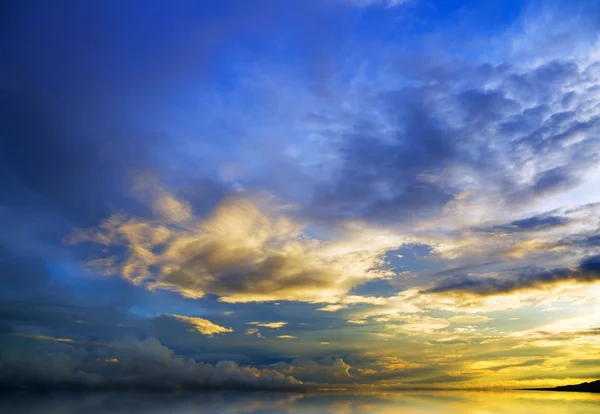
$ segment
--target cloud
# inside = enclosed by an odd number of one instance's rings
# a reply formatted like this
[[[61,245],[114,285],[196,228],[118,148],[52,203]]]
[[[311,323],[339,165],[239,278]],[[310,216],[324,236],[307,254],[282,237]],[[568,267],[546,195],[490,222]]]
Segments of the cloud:
[[[285,375],[292,375],[296,378],[305,381],[325,383],[333,384],[345,382],[352,378],[350,371],[352,367],[345,362],[342,358],[327,358],[317,361],[307,358],[298,358],[288,363],[278,363],[270,365],[269,368],[275,369]]]
[[[288,322],[248,322],[248,324],[274,329],[278,329],[288,324],[286,323]]]
[[[183,221],[179,212],[174,223],[172,210],[155,209],[156,215],[153,219],[132,218],[116,215],[106,219],[96,230],[76,230],[67,240],[72,243],[89,242],[117,250],[114,255],[90,263],[106,273],[117,274],[135,284],[142,284],[151,289],[163,289],[175,291],[187,297],[198,298],[208,294],[218,295],[223,302],[252,302],[286,300],[328,303],[342,301],[351,288],[371,280],[387,276],[389,272],[380,267],[387,246],[379,244],[364,245],[354,244],[352,238],[326,241],[309,238],[303,231],[303,225],[277,212],[274,207],[249,198],[231,198],[224,201],[205,219],[187,216],[187,208],[177,207],[186,211]],[[346,300],[348,304],[366,302],[378,299],[351,296]],[[179,206],[186,205],[169,195],[170,203]],[[162,190],[159,197],[166,197]]]
[[[22,336],[22,337],[34,339],[39,340],[46,340],[65,343],[72,343],[73,341],[72,339],[68,338],[60,338],[43,335],[33,335],[21,334],[17,334],[17,336]]]
[[[336,312],[342,309],[347,308],[352,305],[364,304],[377,305],[382,305],[386,303],[386,298],[382,297],[366,296],[352,295],[348,295],[337,300],[338,303],[326,305],[326,306],[315,309],[319,311],[330,312]]]
[[[540,231],[562,226],[569,224],[571,220],[568,217],[556,215],[541,214],[539,215],[535,215],[521,219],[515,220],[507,224],[499,225],[481,229],[481,231],[490,232],[511,233],[529,231],[527,232],[536,231]]]
[[[512,337],[531,339],[541,339],[573,341],[579,340],[587,336],[596,336],[600,335],[600,309],[593,307],[586,311],[588,312],[573,315],[546,323],[528,330],[514,332]]]
[[[461,19],[431,19],[424,1],[400,10],[382,10],[390,1],[367,2],[379,6],[347,14],[350,3],[324,2],[233,7],[234,19],[219,15],[228,8],[159,8],[140,20],[130,7],[114,15],[112,7],[77,7],[62,14],[47,8],[46,24],[11,24],[15,63],[1,74],[0,99],[8,136],[0,145],[0,242],[8,247],[0,252],[0,296],[12,302],[0,302],[0,332],[41,352],[40,372],[26,364],[7,370],[26,384],[67,384],[81,376],[85,386],[115,387],[129,377],[141,389],[145,370],[164,370],[164,377],[150,377],[148,387],[214,387],[230,368],[233,374],[246,369],[217,360],[252,361],[258,368],[283,359],[282,370],[297,380],[361,383],[360,371],[374,380],[457,378],[467,374],[457,362],[468,349],[506,348],[505,352],[524,352],[522,339],[508,337],[516,325],[539,347],[573,340],[577,332],[596,333],[592,318],[571,321],[577,330],[567,331],[567,322],[540,326],[555,336],[528,330],[535,319],[556,315],[545,310],[592,304],[597,287],[597,259],[568,268],[583,256],[598,255],[597,212],[574,212],[577,203],[595,201],[598,180],[600,76],[597,45],[589,48],[589,13],[554,21],[539,13],[545,24],[510,25],[510,38],[489,36],[494,48],[476,46],[469,31],[467,54],[461,29],[441,27],[442,35],[414,31],[413,24],[443,26]],[[129,357],[118,339],[126,336],[157,337],[164,347],[141,343],[180,362]],[[227,85],[182,74],[203,72],[194,62],[210,62],[211,73],[227,73]],[[404,243],[427,243],[428,257],[395,251]],[[75,231],[69,241],[91,243],[63,248],[57,241],[74,226],[87,229]],[[374,347],[385,362],[379,372],[364,359]],[[137,43],[145,27],[159,27],[140,50]],[[330,350],[333,358],[289,361],[290,354],[318,358]],[[282,43],[293,48],[294,63],[277,46]],[[73,285],[73,292],[57,294],[63,281]],[[362,30],[366,15],[379,31]],[[253,56],[251,64],[238,52],[239,46]],[[126,39],[116,50],[106,39]],[[215,44],[224,46],[218,56],[208,53]],[[90,258],[86,271],[78,266],[81,257]],[[126,198],[129,181],[134,175],[131,197]],[[265,301],[279,301],[276,313]],[[123,26],[109,24],[117,14]],[[521,318],[517,324],[506,321],[515,314]],[[262,339],[262,333],[273,332],[272,340]],[[84,24],[97,14],[98,24]],[[401,19],[406,10],[417,18]]]
[[[259,369],[248,366],[241,366],[233,362],[223,361],[213,365],[179,357],[153,337],[142,341],[137,340],[117,341],[102,347],[78,347],[71,344],[58,343],[52,347],[46,346],[40,347],[35,343],[28,343],[3,340],[1,347],[4,358],[0,362],[0,388],[19,389],[111,389],[166,390],[220,388],[261,389],[303,389],[302,382],[289,375],[279,372],[274,369]]]
[[[398,50],[403,65],[391,63],[377,71],[377,81],[370,81],[357,74],[355,88],[339,97],[349,104],[343,113],[326,114],[336,126],[330,133],[335,150],[330,173],[317,182],[313,200],[306,208],[307,216],[323,220],[361,219],[376,223],[397,224],[447,216],[449,223],[469,222],[481,226],[481,219],[510,218],[509,212],[521,215],[523,207],[576,189],[596,170],[599,143],[594,138],[599,132],[600,119],[595,111],[599,98],[593,87],[600,75],[594,60],[584,53],[564,59],[540,59],[536,64],[514,61],[509,64],[484,63],[444,57],[443,51],[430,51],[436,59]],[[512,221],[502,230],[514,232],[520,229],[538,230],[563,225],[559,217],[533,217]],[[462,200],[454,199],[458,194],[470,194]]]
[[[208,320],[202,318],[173,314],[165,314],[165,316],[170,317],[187,325],[190,326],[190,330],[200,333],[204,335],[212,335],[222,333],[226,333],[233,332],[232,328],[228,328],[215,324]]]
[[[366,321],[357,319],[351,319],[347,321],[347,322],[351,324],[356,324],[361,325],[366,323]]]
[[[257,328],[249,328],[245,330],[245,335],[250,336],[255,335],[256,337],[263,338],[263,336],[259,331]]]
[[[449,321],[459,324],[473,324],[484,323],[493,320],[493,319],[483,315],[458,315],[449,318]]]
[[[544,365],[545,359],[538,358],[540,359],[536,359],[526,360],[522,362],[513,363],[498,365],[492,362],[490,366],[486,366],[482,369],[493,371],[500,371],[508,369],[517,368],[537,366]],[[480,365],[485,365],[478,362],[475,367],[480,367]],[[486,361],[480,361],[484,363],[488,361]]]
[[[447,319],[428,316],[416,315],[399,315],[389,319],[388,325],[385,325],[386,329],[393,332],[393,331],[405,333],[409,335],[418,335],[432,333],[448,327],[450,323]],[[389,322],[402,322],[399,324],[392,324]]]
[[[583,259],[576,268],[559,268],[547,270],[529,269],[506,272],[505,277],[455,277],[444,280],[432,287],[421,291],[425,293],[462,292],[485,296],[490,295],[495,295],[513,292],[525,289],[537,289],[563,282],[584,283],[591,283],[600,281],[600,256],[594,256]]]
[[[541,238],[526,239],[528,240],[519,241],[515,243],[501,252],[501,255],[511,258],[522,259],[529,255],[537,253],[545,253],[558,252],[566,250],[568,246]]]

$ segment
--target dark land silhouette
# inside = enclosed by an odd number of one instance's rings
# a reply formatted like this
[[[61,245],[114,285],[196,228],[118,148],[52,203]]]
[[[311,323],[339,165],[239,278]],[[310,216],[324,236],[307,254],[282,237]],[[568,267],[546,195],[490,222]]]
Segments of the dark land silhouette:
[[[592,382],[585,382],[580,384],[572,385],[560,386],[552,388],[530,388],[526,390],[545,391],[555,391],[578,392],[583,392],[600,393],[600,379]]]

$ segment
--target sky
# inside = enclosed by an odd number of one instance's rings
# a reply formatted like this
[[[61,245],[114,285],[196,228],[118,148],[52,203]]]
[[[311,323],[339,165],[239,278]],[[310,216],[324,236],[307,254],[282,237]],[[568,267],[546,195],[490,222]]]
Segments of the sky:
[[[0,388],[178,389],[229,388],[268,390],[537,387],[577,383],[600,378],[600,3],[593,0],[565,1],[385,0],[129,1],[4,1],[0,21],[0,367]]]

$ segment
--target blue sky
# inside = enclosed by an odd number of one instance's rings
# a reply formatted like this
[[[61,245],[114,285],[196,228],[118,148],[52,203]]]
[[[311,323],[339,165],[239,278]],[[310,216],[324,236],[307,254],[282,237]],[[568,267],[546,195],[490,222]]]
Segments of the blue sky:
[[[321,386],[440,387],[494,387],[563,384],[595,378],[600,310],[595,299],[600,292],[599,194],[600,72],[600,5],[594,1],[382,1],[373,0],[180,2],[106,1],[7,2],[1,23],[0,115],[4,126],[0,139],[0,334],[2,338],[1,386],[117,386],[125,381],[144,387],[143,378],[160,387],[188,385],[286,388]],[[48,355],[62,355],[59,367]]]

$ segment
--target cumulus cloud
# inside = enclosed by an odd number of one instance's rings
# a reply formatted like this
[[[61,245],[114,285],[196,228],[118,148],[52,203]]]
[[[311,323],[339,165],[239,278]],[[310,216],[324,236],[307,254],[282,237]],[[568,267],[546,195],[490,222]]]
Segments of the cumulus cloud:
[[[307,358],[298,358],[289,363],[279,363],[270,365],[269,368],[275,369],[285,375],[293,375],[294,377],[303,381],[316,382],[324,382],[334,384],[348,381],[352,376],[350,372],[352,367],[341,358],[327,358],[317,361]]]
[[[208,320],[202,318],[173,314],[167,314],[164,316],[170,317],[187,325],[190,326],[190,330],[196,332],[200,333],[204,335],[212,335],[222,333],[226,333],[233,332],[233,329],[224,327],[216,324]]]
[[[223,361],[213,365],[179,357],[153,337],[144,341],[128,340],[113,342],[102,347],[78,347],[71,344],[58,343],[51,347],[40,347],[35,340],[28,343],[18,342],[4,338],[1,346],[3,357],[0,363],[0,387],[15,389],[63,389],[67,388],[84,389],[138,389],[143,390],[158,389],[163,390],[218,388],[266,389],[303,389],[303,383],[292,376],[274,369],[259,369],[248,366],[241,366],[233,362]]]
[[[169,195],[170,209],[166,212],[161,206],[153,219],[132,218],[116,215],[106,220],[96,230],[76,230],[68,240],[73,243],[85,241],[117,249],[115,255],[91,263],[102,271],[111,274],[117,274],[136,284],[142,284],[151,289],[163,289],[176,291],[187,297],[198,298],[208,294],[218,295],[223,302],[240,302],[290,300],[314,302],[336,302],[345,296],[349,290],[358,285],[391,274],[380,266],[387,246],[382,244],[360,245],[340,240],[324,241],[308,237],[303,231],[304,226],[251,198],[231,198],[222,202],[209,217],[202,219],[182,214],[184,202],[176,202],[174,197]],[[371,298],[350,297],[347,303],[360,303]]]

